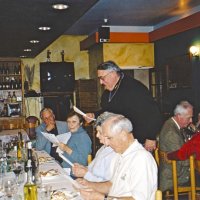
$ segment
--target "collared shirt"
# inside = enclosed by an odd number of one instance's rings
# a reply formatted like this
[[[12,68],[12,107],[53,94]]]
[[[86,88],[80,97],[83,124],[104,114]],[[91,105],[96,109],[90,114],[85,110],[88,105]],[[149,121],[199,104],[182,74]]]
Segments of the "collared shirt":
[[[117,155],[111,147],[103,145],[98,151],[95,156],[95,157],[88,167],[88,171],[85,175],[84,178],[89,181],[95,182],[99,182],[111,180],[111,178],[113,174],[113,169],[114,159]]]
[[[179,125],[173,117],[171,119],[174,121],[180,131],[180,126]]]
[[[111,181],[112,182],[112,186],[109,192],[109,196],[115,196],[119,197],[126,196],[130,196],[137,200],[155,200],[155,192],[157,189],[157,166],[153,157],[149,152],[145,150],[143,146],[136,140],[135,140],[123,154],[119,154],[115,164],[115,172]]]

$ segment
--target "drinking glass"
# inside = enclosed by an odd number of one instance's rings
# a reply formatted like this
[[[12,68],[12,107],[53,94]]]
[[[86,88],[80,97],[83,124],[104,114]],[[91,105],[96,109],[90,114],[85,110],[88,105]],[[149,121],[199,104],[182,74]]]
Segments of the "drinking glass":
[[[15,173],[17,180],[17,184],[19,185],[24,182],[24,177],[23,179],[24,175],[24,164],[21,162],[13,162],[13,165],[11,170]]]
[[[17,194],[18,188],[17,184],[15,180],[15,178],[6,178],[6,176],[3,180],[3,190],[6,195],[7,199],[14,200],[14,198],[15,200],[14,195]]]
[[[43,199],[47,200],[50,200],[51,199],[52,187],[53,186],[47,185],[40,185],[42,186],[38,187],[38,200],[45,200]]]

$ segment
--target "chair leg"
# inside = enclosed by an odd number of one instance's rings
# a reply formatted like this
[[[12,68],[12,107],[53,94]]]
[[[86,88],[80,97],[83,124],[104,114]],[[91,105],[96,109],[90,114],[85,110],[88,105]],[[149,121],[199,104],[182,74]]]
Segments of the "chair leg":
[[[174,192],[174,200],[178,200],[178,189],[176,188],[178,188],[177,173],[176,161],[173,160],[172,163],[172,169],[173,173],[172,171],[173,176],[173,180]]]
[[[191,184],[191,199],[194,200],[196,199],[196,189],[195,176],[194,161],[194,157],[192,156],[190,156],[190,170]]]

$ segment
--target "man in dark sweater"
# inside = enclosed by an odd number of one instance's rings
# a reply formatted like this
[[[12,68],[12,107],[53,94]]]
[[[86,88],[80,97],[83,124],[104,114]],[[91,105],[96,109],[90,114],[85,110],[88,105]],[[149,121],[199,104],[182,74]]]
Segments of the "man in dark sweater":
[[[160,130],[162,118],[158,107],[156,103],[147,88],[140,82],[130,77],[125,75],[117,65],[113,61],[109,61],[103,63],[98,66],[98,76],[100,84],[104,86],[105,90],[101,98],[101,107],[102,109],[95,113],[87,113],[86,116],[91,117],[96,117],[105,111],[113,112],[114,113],[123,115],[130,119],[133,125],[134,129],[133,131],[135,138],[137,138],[139,142],[143,144],[147,150],[152,151],[156,146],[156,137]],[[88,122],[92,121],[89,118],[85,117],[86,121]]]

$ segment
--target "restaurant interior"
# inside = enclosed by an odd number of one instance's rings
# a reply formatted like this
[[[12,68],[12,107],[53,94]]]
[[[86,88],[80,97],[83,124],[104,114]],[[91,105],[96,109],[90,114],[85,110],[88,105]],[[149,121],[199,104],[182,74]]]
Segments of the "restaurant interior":
[[[116,0],[47,0],[28,1],[24,0],[17,1],[1,1],[0,12],[0,23],[1,27],[0,38],[0,135],[10,132],[17,134],[17,130],[23,129],[29,133],[41,122],[40,111],[43,107],[51,107],[55,113],[56,119],[65,121],[70,108],[74,105],[84,112],[94,112],[100,108],[100,98],[103,90],[97,79],[96,67],[104,61],[112,60],[117,63],[124,72],[140,81],[149,88],[162,113],[163,121],[172,116],[174,107],[180,100],[188,100],[194,107],[194,120],[197,121],[197,115],[200,111],[200,15],[200,0],[194,0]],[[86,127],[91,135],[94,155],[99,147],[92,125],[86,123]],[[51,84],[47,75],[49,68],[57,79]],[[29,121],[31,116],[36,120]],[[63,74],[67,73],[67,78]]]

